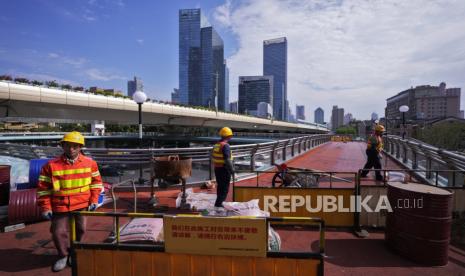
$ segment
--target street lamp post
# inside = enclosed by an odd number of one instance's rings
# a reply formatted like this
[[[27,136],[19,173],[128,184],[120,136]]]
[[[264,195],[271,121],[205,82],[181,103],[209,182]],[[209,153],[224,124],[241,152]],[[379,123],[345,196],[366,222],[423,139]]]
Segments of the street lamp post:
[[[402,119],[403,129],[402,138],[404,141],[406,132],[405,119],[405,113],[409,111],[409,107],[407,105],[403,105],[399,107],[399,110],[402,114]]]
[[[142,146],[142,140],[143,136],[142,125],[142,105],[147,99],[147,95],[142,91],[136,91],[133,95],[133,100],[138,104],[139,130],[139,147],[141,150]],[[139,184],[143,184],[144,183],[143,174],[142,164],[140,164],[139,169]]]

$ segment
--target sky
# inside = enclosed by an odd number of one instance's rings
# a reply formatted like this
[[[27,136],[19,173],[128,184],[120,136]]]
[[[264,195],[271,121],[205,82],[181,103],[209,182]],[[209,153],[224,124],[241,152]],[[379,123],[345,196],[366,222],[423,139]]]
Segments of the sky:
[[[293,113],[297,104],[305,104],[307,120],[314,121],[313,112],[318,106],[325,110],[325,120],[329,122],[332,106],[337,105],[358,119],[369,119],[373,111],[383,116],[386,99],[406,89],[420,85],[437,85],[443,81],[450,87],[465,88],[465,1],[459,0],[442,1],[404,0],[378,1],[356,0],[225,0],[192,1],[186,0],[89,0],[85,1],[69,0],[0,0],[0,73],[40,80],[52,80],[77,86],[111,88],[127,92],[127,81],[138,75],[144,82],[144,90],[150,98],[168,101],[173,88],[178,88],[178,10],[185,8],[201,8],[204,21],[214,26],[224,41],[226,58],[230,72],[230,101],[237,100],[238,76],[263,75],[263,40],[285,36],[288,42],[288,98]],[[461,96],[461,109],[465,109],[465,95]]]

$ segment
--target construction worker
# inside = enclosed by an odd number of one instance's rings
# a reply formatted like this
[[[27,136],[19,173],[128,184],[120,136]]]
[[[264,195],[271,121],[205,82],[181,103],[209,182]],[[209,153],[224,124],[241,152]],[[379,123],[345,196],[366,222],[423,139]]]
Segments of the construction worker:
[[[221,135],[221,140],[216,143],[213,148],[212,158],[214,166],[215,175],[217,184],[217,198],[215,202],[215,206],[218,211],[223,207],[223,203],[226,198],[228,194],[229,186],[232,174],[234,176],[234,169],[232,161],[233,158],[228,141],[232,138],[233,134],[232,130],[228,127],[223,127],[219,132],[220,137]]]
[[[382,169],[381,160],[381,153],[383,149],[383,142],[382,135],[385,130],[384,126],[377,124],[375,127],[375,132],[369,138],[367,142],[367,147],[366,151],[367,157],[367,161],[361,173],[361,177],[366,177],[369,172],[368,170],[374,167],[375,169],[380,170]],[[384,180],[380,171],[375,171],[376,176],[376,180],[380,181]]]
[[[37,191],[38,204],[41,210],[43,217],[51,221],[51,228],[50,228],[55,246],[58,252],[59,258],[51,269],[56,272],[64,269],[72,261],[68,258],[69,252],[69,243],[68,224],[69,212],[87,210],[92,211],[96,210],[98,202],[98,197],[103,187],[101,177],[96,162],[90,158],[85,156],[81,153],[81,149],[84,145],[84,138],[82,134],[76,131],[65,133],[60,143],[63,150],[63,154],[44,165],[40,173]],[[76,221],[76,233],[78,242],[81,239],[85,231],[86,220],[84,216],[79,216]]]

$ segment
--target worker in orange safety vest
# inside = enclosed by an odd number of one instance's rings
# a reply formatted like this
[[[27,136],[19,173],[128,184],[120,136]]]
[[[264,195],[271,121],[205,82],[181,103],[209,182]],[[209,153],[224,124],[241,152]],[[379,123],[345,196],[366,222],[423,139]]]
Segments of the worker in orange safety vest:
[[[381,153],[383,149],[383,142],[382,135],[385,130],[384,125],[377,124],[375,127],[375,131],[373,135],[370,136],[367,142],[367,147],[366,151],[367,157],[367,161],[361,173],[361,177],[366,177],[369,172],[368,170],[374,167],[374,169],[380,170],[382,169],[381,160]],[[381,171],[375,171],[376,180],[380,181],[384,180],[382,176]]]
[[[37,200],[43,217],[51,221],[51,228],[50,228],[55,246],[58,252],[59,258],[51,269],[56,272],[64,269],[72,261],[68,258],[69,238],[68,229],[69,219],[68,212],[87,210],[92,211],[96,210],[98,202],[98,198],[103,188],[102,181],[96,162],[90,158],[83,155],[81,149],[84,145],[84,138],[81,133],[74,131],[65,134],[60,143],[63,150],[63,154],[44,165],[40,173],[37,191]],[[78,241],[81,240],[85,232],[86,220],[84,216],[78,216],[76,222],[76,237]]]

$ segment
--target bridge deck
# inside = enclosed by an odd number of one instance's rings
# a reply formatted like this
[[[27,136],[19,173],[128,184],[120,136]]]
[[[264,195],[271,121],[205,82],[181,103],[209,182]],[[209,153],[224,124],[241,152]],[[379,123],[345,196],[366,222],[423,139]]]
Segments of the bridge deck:
[[[459,248],[453,245],[449,246],[449,263],[443,267],[428,267],[414,263],[387,250],[384,244],[384,232],[371,230],[368,238],[362,239],[356,238],[349,230],[329,228],[326,232],[326,244],[325,275],[445,275],[465,275],[465,248]],[[56,252],[51,241],[48,221],[29,225],[24,229],[13,232],[0,234],[0,275],[47,275],[52,274],[50,268],[54,261]],[[288,162],[289,166],[316,169],[324,171],[341,171],[356,172],[365,163],[364,143],[350,143],[330,142]],[[317,250],[318,245],[317,232],[302,228],[276,227],[282,239],[282,249],[300,251],[311,249]],[[88,222],[86,241],[101,241],[107,237],[112,228],[110,219],[95,218],[91,217]],[[162,203],[174,207],[176,197],[179,191],[165,191],[156,193]],[[132,211],[131,193],[119,193],[121,199],[118,203],[118,211]],[[269,185],[271,178],[271,174],[260,176],[259,185]],[[149,199],[149,193],[145,192],[138,195],[141,207]],[[237,182],[237,185],[256,185],[257,181],[253,179]],[[52,275],[71,275],[70,268]],[[399,168],[395,162],[388,160],[388,168]],[[362,183],[369,185],[377,184],[371,177]],[[110,211],[112,207],[108,203],[101,211]],[[335,185],[354,185],[347,183],[335,183]]]

